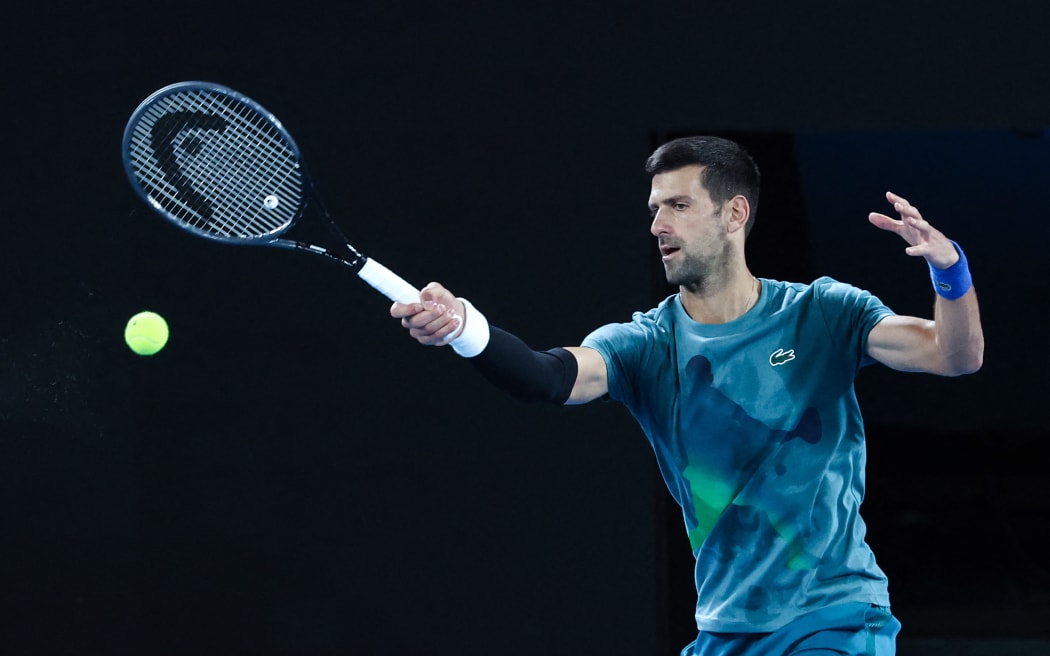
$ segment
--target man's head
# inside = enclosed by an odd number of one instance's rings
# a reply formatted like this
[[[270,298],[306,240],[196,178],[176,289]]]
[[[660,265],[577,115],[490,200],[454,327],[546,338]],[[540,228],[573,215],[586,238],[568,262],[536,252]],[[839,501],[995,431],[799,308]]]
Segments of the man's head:
[[[759,200],[760,174],[758,167],[747,152],[736,143],[727,139],[709,136],[693,136],[673,140],[659,147],[648,159],[645,168],[651,177],[693,165],[702,167],[699,180],[717,208],[739,194],[747,199],[751,214],[745,228],[745,235],[750,234]]]

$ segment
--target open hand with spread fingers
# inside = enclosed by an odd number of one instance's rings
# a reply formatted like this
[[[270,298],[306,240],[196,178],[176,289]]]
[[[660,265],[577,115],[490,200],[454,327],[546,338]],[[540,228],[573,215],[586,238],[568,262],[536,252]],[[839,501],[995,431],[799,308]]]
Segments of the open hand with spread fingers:
[[[875,212],[869,213],[869,221],[878,228],[896,233],[910,245],[904,250],[908,255],[924,257],[929,264],[939,269],[946,269],[959,261],[959,255],[951,240],[925,220],[917,208],[906,199],[892,192],[887,192],[886,197],[901,218],[895,219],[881,213]]]

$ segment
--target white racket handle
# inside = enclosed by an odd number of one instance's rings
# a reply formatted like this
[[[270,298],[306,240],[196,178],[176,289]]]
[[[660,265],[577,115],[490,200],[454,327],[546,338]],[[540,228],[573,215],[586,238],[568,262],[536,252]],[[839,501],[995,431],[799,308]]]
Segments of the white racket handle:
[[[357,274],[363,280],[393,301],[404,303],[416,303],[420,301],[420,291],[386,267],[369,257]]]
[[[391,300],[403,303],[415,303],[420,301],[420,291],[386,267],[372,259],[368,258],[358,272],[358,276]],[[464,305],[466,316],[460,319],[465,322],[459,334],[448,342],[459,355],[468,358],[475,357],[483,351],[489,342],[490,334],[490,327],[486,317],[481,313],[466,299],[460,298]]]

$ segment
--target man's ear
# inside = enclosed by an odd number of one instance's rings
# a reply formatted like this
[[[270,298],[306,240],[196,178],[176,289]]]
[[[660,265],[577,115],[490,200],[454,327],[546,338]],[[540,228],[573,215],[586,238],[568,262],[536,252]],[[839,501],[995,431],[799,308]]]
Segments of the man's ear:
[[[742,195],[735,196],[726,203],[725,210],[727,217],[727,230],[731,233],[744,229],[750,219],[751,211],[749,201]]]

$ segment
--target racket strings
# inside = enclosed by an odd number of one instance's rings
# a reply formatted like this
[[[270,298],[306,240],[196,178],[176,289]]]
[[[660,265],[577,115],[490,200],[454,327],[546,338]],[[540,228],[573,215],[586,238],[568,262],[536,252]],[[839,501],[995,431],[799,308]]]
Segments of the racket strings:
[[[260,211],[258,193],[250,193],[258,189],[277,192],[263,197],[274,197],[286,203],[292,200],[274,185],[274,177],[290,175],[296,161],[289,168],[286,156],[274,146],[280,143],[279,136],[255,111],[243,105],[222,104],[208,109],[228,110],[234,119],[228,127],[220,133],[218,153],[212,158],[187,157],[193,170],[200,179],[209,181],[217,207],[229,210],[220,217],[222,227],[238,231],[236,236],[266,235],[282,226],[279,214]]]
[[[248,190],[252,183],[260,182],[263,190],[273,189],[273,179],[279,174],[289,172],[273,165],[278,161],[271,145],[278,135],[267,131],[268,123],[261,123],[256,113],[245,106],[234,106],[224,105],[218,108],[230,110],[235,120],[231,129],[223,130],[220,134],[218,156],[210,158],[187,158],[199,177],[212,183],[212,191],[218,206],[237,211],[225,213],[223,225],[233,216],[254,219],[253,229],[246,229],[249,225],[236,224],[236,228],[247,233],[267,234],[281,224],[273,221],[270,213],[251,212],[259,207],[245,206],[245,202],[254,200]]]
[[[229,231],[227,222],[213,216],[212,204],[222,199],[205,196],[189,185],[190,179],[200,179],[200,171],[186,171],[176,150],[175,137],[182,133],[187,135],[205,127],[204,115],[194,106],[188,105],[173,97],[166,105],[155,105],[150,107],[136,128],[136,138],[132,145],[138,163],[146,165],[140,169],[146,176],[142,181],[149,191],[160,192],[150,198],[155,202],[160,201],[161,207],[186,224],[200,228],[216,220],[220,232]],[[184,120],[175,121],[176,117]]]
[[[236,113],[257,134],[261,133],[263,138],[249,144],[237,143],[234,135],[236,131],[228,131],[225,143],[229,152],[233,155],[229,160],[229,164],[221,169],[221,174],[231,176],[226,179],[239,179],[232,175],[237,170],[247,170],[249,176],[261,178],[270,175],[261,185],[263,189],[272,189],[276,192],[275,197],[286,202],[293,200],[286,195],[282,198],[282,189],[274,186],[274,179],[279,175],[290,175],[297,164],[297,159],[293,159],[290,166],[272,166],[264,168],[266,164],[282,163],[289,164],[284,152],[279,152],[271,146],[280,143],[280,135],[272,127],[269,122],[265,122],[252,110],[242,105]],[[261,234],[267,234],[281,225],[271,220],[272,216],[265,213],[255,214]],[[244,196],[238,195],[244,190],[231,187],[223,197],[223,201],[231,202]],[[260,155],[251,146],[263,147],[266,151]],[[295,197],[294,202],[299,203],[301,198]]]
[[[131,133],[129,151],[137,179],[152,203],[188,227],[215,236],[242,239],[265,237],[278,233],[290,225],[303,204],[303,177],[296,148],[274,124],[275,120],[233,97],[208,89],[198,89],[176,93],[159,99],[144,111]]]

